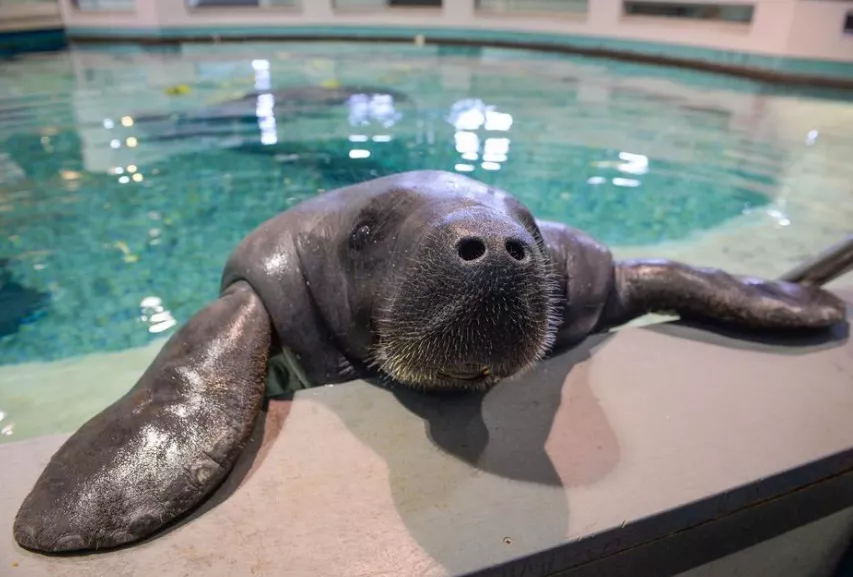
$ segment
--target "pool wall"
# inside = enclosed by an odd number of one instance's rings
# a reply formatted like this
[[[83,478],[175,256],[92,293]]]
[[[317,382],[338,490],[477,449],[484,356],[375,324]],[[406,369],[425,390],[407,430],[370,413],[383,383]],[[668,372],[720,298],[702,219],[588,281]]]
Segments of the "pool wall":
[[[853,34],[843,31],[850,4],[829,0],[735,0],[734,4],[755,5],[754,18],[748,23],[624,15],[622,0],[599,0],[566,4],[578,9],[543,8],[536,12],[515,10],[502,12],[477,8],[478,0],[445,0],[441,8],[352,8],[353,3],[329,0],[276,3],[276,7],[228,8],[223,7],[191,8],[181,1],[167,0],[134,1],[118,0],[81,10],[73,0],[59,0],[58,4],[69,38],[79,40],[124,38],[140,41],[221,40],[252,38],[343,38],[399,40],[410,42],[421,34],[426,42],[439,42],[517,45],[691,66],[772,80],[853,86]]]

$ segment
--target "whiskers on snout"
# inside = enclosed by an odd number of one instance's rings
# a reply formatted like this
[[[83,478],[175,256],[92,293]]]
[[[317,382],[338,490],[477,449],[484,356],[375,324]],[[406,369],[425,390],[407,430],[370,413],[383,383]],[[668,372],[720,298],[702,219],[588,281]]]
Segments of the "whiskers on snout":
[[[413,263],[379,307],[375,319],[377,338],[370,365],[401,383],[420,390],[485,391],[504,379],[521,375],[533,368],[545,355],[553,344],[559,323],[557,281],[541,250],[533,250],[529,266],[511,268],[500,264],[460,270],[448,276],[445,256],[425,252]]]

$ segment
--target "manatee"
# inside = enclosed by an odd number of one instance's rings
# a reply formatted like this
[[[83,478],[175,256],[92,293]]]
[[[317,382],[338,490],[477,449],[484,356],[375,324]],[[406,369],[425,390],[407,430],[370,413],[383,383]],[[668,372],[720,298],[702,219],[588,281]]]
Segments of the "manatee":
[[[245,125],[256,128],[260,118],[274,118],[277,125],[296,120],[327,115],[332,107],[345,105],[352,99],[387,98],[395,104],[410,102],[410,98],[400,91],[378,86],[364,85],[319,86],[307,85],[249,92],[237,98],[218,103],[193,111],[171,114],[141,114],[134,117],[135,123],[146,131],[146,142],[168,141],[188,138],[207,137],[222,138],[239,136],[239,129]]]
[[[36,315],[44,311],[49,304],[50,298],[49,294],[40,290],[23,285],[13,278],[8,259],[0,259],[0,337],[16,333],[22,325],[29,321]]]
[[[25,548],[48,553],[112,548],[145,539],[194,509],[223,482],[246,446],[267,394],[266,378],[273,359],[289,358],[299,386],[308,388],[368,377],[433,394],[484,391],[531,368],[542,358],[650,312],[663,312],[741,330],[815,331],[846,321],[844,301],[819,286],[749,277],[662,259],[616,260],[609,249],[590,235],[564,224],[538,220],[512,194],[458,174],[439,171],[411,171],[365,181],[310,198],[261,224],[237,245],[224,266],[219,297],[192,316],[169,339],[136,384],[126,394],[80,427],[56,452],[22,504],[14,522],[14,538]]]

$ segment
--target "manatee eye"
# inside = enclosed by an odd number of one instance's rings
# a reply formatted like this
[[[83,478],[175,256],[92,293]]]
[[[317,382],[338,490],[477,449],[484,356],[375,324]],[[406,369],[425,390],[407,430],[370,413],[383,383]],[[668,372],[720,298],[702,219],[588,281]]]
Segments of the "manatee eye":
[[[370,226],[366,224],[362,224],[356,228],[350,237],[350,247],[355,250],[363,250],[371,240],[371,230]]]

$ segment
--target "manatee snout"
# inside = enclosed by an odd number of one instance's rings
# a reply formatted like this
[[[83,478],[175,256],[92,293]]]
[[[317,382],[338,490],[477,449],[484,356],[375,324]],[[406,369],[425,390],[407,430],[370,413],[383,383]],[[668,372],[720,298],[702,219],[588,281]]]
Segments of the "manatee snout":
[[[453,215],[433,228],[436,233],[425,239],[421,249],[421,262],[426,270],[415,270],[412,274],[428,274],[434,283],[454,287],[456,301],[452,303],[432,302],[431,309],[468,311],[469,315],[476,315],[479,322],[485,322],[498,328],[504,319],[510,324],[522,317],[542,317],[546,313],[538,296],[543,291],[547,278],[545,262],[539,247],[530,232],[507,216],[477,211]],[[425,321],[439,324],[446,322],[440,314]],[[499,334],[489,333],[489,341]]]
[[[476,269],[501,269],[502,274],[515,275],[522,271],[528,274],[536,274],[536,263],[532,253],[535,242],[527,231],[520,227],[508,227],[504,230],[491,230],[476,223],[450,223],[447,234],[451,240],[444,249],[450,251],[461,261],[461,265],[471,269],[469,273],[476,273]]]
[[[550,345],[553,289],[545,256],[531,231],[510,216],[496,211],[477,207],[452,212],[426,227],[427,232],[409,253],[410,264],[394,296],[394,305],[385,317],[382,331],[386,368],[396,379],[441,388],[483,388],[522,371],[537,361]]]

